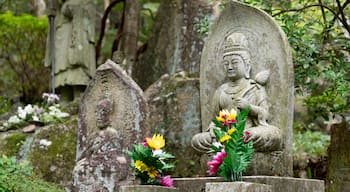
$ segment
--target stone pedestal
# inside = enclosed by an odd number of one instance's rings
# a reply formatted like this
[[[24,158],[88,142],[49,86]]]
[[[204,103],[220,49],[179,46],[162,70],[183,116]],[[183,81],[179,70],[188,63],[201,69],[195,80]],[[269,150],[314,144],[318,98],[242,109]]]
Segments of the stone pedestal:
[[[120,187],[120,191],[118,192],[177,192],[180,191],[176,188],[172,188],[160,186],[152,185],[125,185]]]
[[[324,181],[320,180],[310,179],[305,179],[288,177],[266,176],[244,176],[242,181],[247,182],[258,184],[263,184],[271,186],[271,191],[274,192],[325,192]],[[230,183],[228,182],[224,182],[224,179],[221,177],[202,177],[200,178],[174,178],[174,186],[180,190],[178,191],[185,192],[203,192],[206,188],[206,184],[211,183]],[[215,192],[218,191],[222,192],[223,190],[216,188]]]
[[[243,182],[218,182],[214,183],[206,183],[206,185],[205,192],[219,192],[217,191],[224,192],[238,192],[236,191],[243,192],[272,192],[272,187],[269,185],[261,184],[257,183]]]
[[[324,192],[325,190],[324,180],[308,179],[298,178],[288,177],[266,176],[246,176],[242,179],[247,182],[251,182],[264,184],[271,185],[272,187],[272,191],[275,192],[302,192],[306,191],[319,192]]]

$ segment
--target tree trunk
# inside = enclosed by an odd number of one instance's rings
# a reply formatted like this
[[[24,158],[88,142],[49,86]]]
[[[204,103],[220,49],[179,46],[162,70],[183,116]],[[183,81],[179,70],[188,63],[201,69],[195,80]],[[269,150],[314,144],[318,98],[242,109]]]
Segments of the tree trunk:
[[[347,123],[344,119],[340,122],[332,125],[331,130],[331,143],[328,149],[328,159],[326,183],[326,192],[341,192],[350,191],[350,152],[349,148],[350,144],[350,126],[348,121]]]
[[[138,31],[140,12],[140,4],[138,0],[128,0],[126,1],[125,2],[125,17],[120,48],[119,50],[123,52],[126,60],[127,65],[127,69],[126,70],[129,75],[131,75],[133,66],[134,66],[137,49]]]
[[[197,32],[196,19],[200,20],[206,15],[210,14],[212,10],[207,1],[201,0],[171,0],[167,1],[161,1],[156,20],[154,24],[152,36],[148,42],[146,51],[140,56],[132,74],[134,80],[144,89],[157,80],[164,74],[168,73],[172,74],[178,71],[183,70],[192,73],[198,73],[202,48],[204,43],[202,39]]]

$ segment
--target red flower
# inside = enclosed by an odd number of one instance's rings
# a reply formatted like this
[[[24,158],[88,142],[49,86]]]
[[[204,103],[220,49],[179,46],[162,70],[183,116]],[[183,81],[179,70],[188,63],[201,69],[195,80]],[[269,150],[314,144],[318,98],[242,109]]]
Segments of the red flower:
[[[219,168],[219,167],[223,162],[223,160],[226,156],[227,158],[227,153],[226,153],[223,148],[223,150],[222,151],[217,153],[213,158],[213,160],[208,162],[207,165],[211,168],[208,171],[209,174],[212,175],[216,174]]]

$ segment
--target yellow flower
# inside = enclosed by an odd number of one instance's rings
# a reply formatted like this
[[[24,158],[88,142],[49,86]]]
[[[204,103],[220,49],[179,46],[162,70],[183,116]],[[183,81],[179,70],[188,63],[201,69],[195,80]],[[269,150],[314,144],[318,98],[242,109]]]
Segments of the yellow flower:
[[[146,138],[146,143],[147,141],[148,146],[154,150],[156,150],[160,149],[165,146],[165,141],[162,135],[158,134],[154,134],[152,138]]]
[[[228,115],[227,120],[230,121],[236,120],[237,112],[233,109],[232,108]]]
[[[153,168],[152,168],[148,170],[148,176],[151,178],[156,178],[156,177],[158,174],[157,170]]]
[[[230,128],[227,133],[229,134],[227,135],[231,135],[237,130],[235,128]]]
[[[220,139],[221,144],[222,143],[229,140],[230,138],[231,140],[231,136],[230,135],[226,135],[221,138]]]
[[[216,118],[219,122],[223,122],[232,123],[236,120],[237,112],[233,109],[232,108],[229,112],[227,109],[224,109],[219,112],[219,116],[216,117]]]
[[[226,113],[224,113],[228,110],[223,110],[219,112],[219,116],[216,117],[216,119],[220,122],[224,122],[226,118]]]
[[[135,168],[141,172],[142,173],[149,170],[148,166],[140,160],[136,160],[136,162],[134,164]]]

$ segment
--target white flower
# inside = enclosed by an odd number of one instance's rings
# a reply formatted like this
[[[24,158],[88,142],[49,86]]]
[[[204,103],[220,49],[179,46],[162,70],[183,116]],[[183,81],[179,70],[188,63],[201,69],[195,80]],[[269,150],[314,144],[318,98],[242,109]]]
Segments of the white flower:
[[[62,112],[57,106],[59,105],[54,105],[56,106],[50,106],[49,109],[49,115],[59,118],[61,118],[68,117],[69,115],[68,113]]]
[[[8,127],[9,125],[9,123],[8,122],[4,122],[3,125],[4,127]]]
[[[163,152],[163,150],[161,149],[157,149],[159,150],[153,150],[153,156],[157,155],[161,155]]]
[[[217,148],[223,147],[221,146],[223,145],[219,142],[214,142],[212,143],[214,147],[215,146]]]
[[[59,102],[60,99],[59,96],[53,93],[49,94],[51,93],[43,93],[42,98],[47,100],[47,102],[49,105],[54,104],[58,102]]]
[[[39,121],[39,120],[38,116],[34,115],[32,117],[33,121]]]
[[[49,147],[52,143],[53,142],[46,139],[41,139],[39,142],[39,144],[41,148],[44,147]]]
[[[28,114],[33,114],[35,111],[32,105],[30,104],[29,104],[25,106],[24,111]]]
[[[24,119],[26,118],[27,114],[25,110],[20,106],[19,106],[17,111],[18,115],[19,118]]]
[[[59,111],[61,112],[56,113],[56,117],[60,118],[64,118],[69,116],[69,113],[63,112]]]
[[[17,115],[13,115],[15,116],[11,116],[8,121],[9,124],[17,124],[21,122],[21,121],[18,117]]]
[[[34,105],[34,111],[36,115],[37,113],[37,115],[42,113],[43,112],[43,108],[40,107],[36,105]]]

